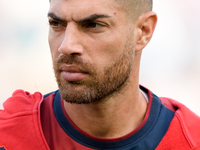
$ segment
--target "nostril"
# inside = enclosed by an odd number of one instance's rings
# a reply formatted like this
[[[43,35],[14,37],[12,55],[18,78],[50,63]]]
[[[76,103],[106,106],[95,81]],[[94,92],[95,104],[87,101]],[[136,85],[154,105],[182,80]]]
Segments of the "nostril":
[[[78,39],[77,39],[66,37],[62,42],[58,50],[58,52],[64,55],[72,56],[73,55],[81,55],[83,52],[83,47],[81,43],[81,41],[80,43]]]
[[[81,54],[79,53],[71,53],[70,55],[72,56],[79,55]]]

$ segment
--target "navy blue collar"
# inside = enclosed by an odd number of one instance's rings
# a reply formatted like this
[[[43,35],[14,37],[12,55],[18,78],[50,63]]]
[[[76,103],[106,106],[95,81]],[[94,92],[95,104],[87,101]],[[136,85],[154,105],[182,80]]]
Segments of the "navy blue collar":
[[[61,99],[59,91],[56,91],[54,100],[53,105],[54,113],[59,124],[64,131],[69,136],[74,140],[79,143],[85,146],[93,149],[104,150],[147,150],[145,149],[151,150],[155,150],[155,147],[156,148],[167,131],[170,123],[174,115],[174,112],[173,112],[167,108],[162,104],[161,103],[159,98],[146,89],[142,87],[140,87],[141,89],[151,97],[150,110],[148,117],[148,118],[142,127],[135,133],[124,139],[116,141],[103,141],[94,139],[87,136],[81,133],[72,126],[65,116],[62,107]]]

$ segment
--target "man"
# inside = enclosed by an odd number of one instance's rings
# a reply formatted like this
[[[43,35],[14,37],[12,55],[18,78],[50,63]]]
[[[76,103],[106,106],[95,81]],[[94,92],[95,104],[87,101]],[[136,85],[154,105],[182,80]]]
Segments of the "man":
[[[159,98],[147,89],[139,85],[139,69],[142,50],[148,43],[152,36],[157,20],[157,16],[152,10],[152,0],[147,0],[51,0],[48,16],[50,26],[49,33],[49,43],[51,51],[55,76],[60,90],[48,94],[43,97],[40,93],[30,94],[21,90],[15,91],[12,97],[7,100],[4,104],[4,109],[0,113],[0,145],[1,149],[14,150],[19,150],[23,149],[34,150],[38,149],[45,150],[90,150],[94,149],[117,150],[170,150],[196,150],[200,149],[200,118],[178,102],[165,98]]]

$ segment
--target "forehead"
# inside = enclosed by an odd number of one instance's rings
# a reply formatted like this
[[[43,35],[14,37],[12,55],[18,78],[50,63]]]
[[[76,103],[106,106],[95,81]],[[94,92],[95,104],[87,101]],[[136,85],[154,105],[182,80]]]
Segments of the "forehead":
[[[49,12],[54,13],[65,18],[72,17],[75,19],[75,18],[79,19],[77,17],[98,13],[109,14],[115,14],[120,12],[120,7],[118,7],[114,0],[51,0],[50,3],[50,7]]]

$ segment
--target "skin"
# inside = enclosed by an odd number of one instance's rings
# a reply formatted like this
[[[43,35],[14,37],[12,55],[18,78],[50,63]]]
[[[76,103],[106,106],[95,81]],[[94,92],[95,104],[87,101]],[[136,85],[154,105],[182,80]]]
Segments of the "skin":
[[[150,11],[152,11],[152,8],[153,4],[152,0],[115,0],[120,7],[121,5],[124,9],[125,10],[126,10],[128,15],[130,18],[131,19],[137,19],[137,17]]]
[[[112,0],[56,0],[51,0],[50,4],[49,15],[50,28],[49,31],[49,41],[53,62],[55,74],[59,85],[62,90],[61,96],[64,100],[64,106],[67,113],[73,122],[81,129],[87,133],[100,138],[117,138],[126,135],[138,127],[143,120],[147,109],[147,102],[139,90],[139,69],[142,50],[147,44],[151,38],[157,21],[157,17],[155,13],[151,11],[141,15],[135,19],[131,19],[125,10]],[[95,80],[98,85],[106,78],[106,73],[112,69],[108,85],[107,93],[90,100],[87,104],[81,100],[81,102],[73,100],[83,97],[75,97],[85,91],[89,92],[93,86],[96,89]],[[101,14],[101,17],[92,20],[89,25],[85,26],[85,20],[96,14]],[[111,84],[115,81],[115,77],[119,77],[120,86],[111,90]],[[72,94],[70,104],[67,99]],[[70,93],[65,97],[66,92]],[[125,74],[128,78],[124,78]]]

